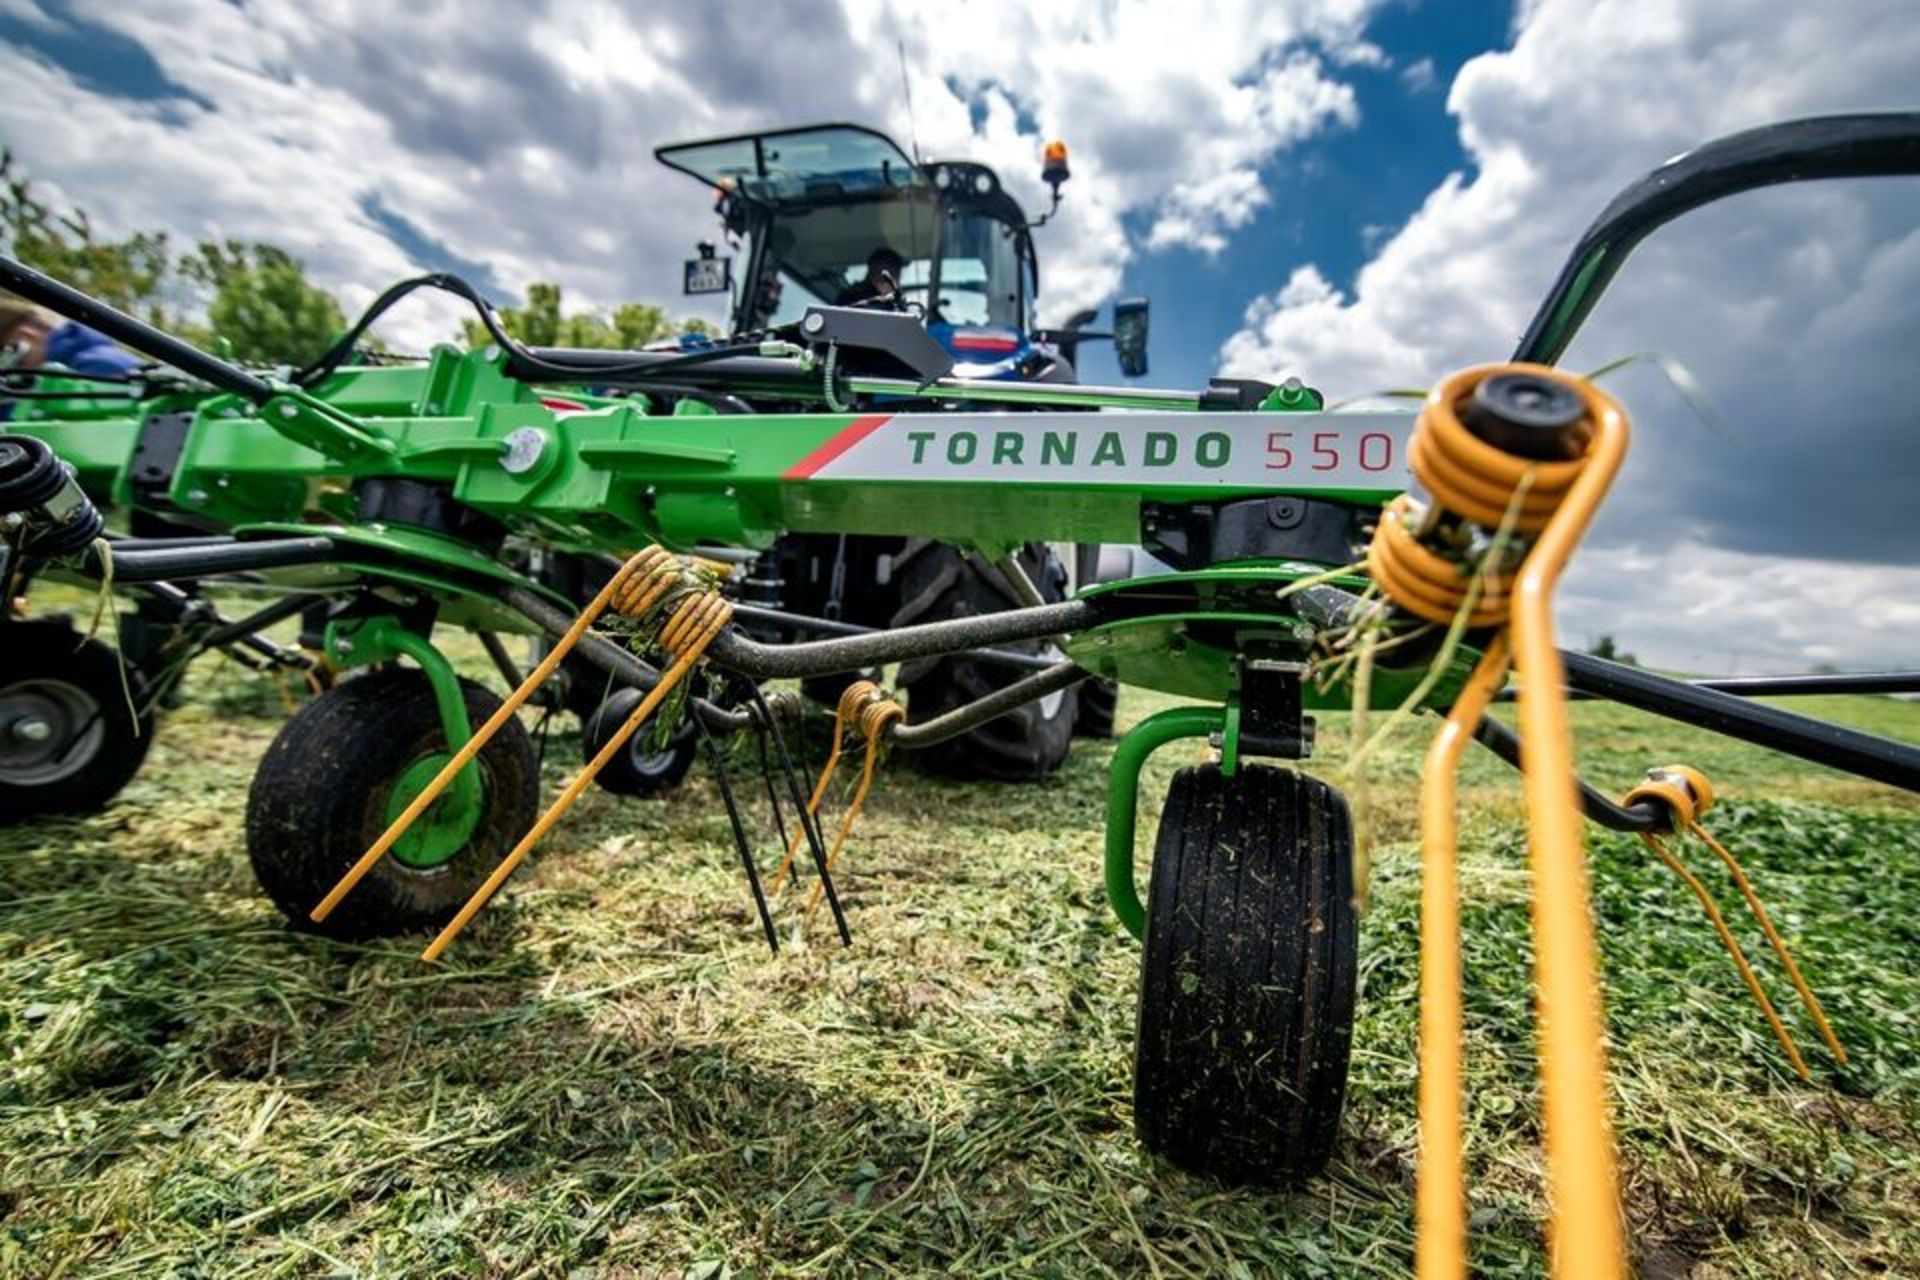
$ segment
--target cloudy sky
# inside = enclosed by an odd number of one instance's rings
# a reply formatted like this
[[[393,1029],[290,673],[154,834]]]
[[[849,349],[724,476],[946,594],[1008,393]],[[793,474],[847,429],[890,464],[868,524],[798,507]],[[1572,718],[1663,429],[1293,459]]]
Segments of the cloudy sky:
[[[531,280],[558,280],[579,303],[676,299],[680,259],[714,228],[700,188],[652,161],[658,142],[826,118],[875,123],[930,154],[986,160],[1036,209],[1040,143],[1067,138],[1075,167],[1061,216],[1039,234],[1047,317],[1136,292],[1154,297],[1153,382],[1193,386],[1215,372],[1300,376],[1338,398],[1424,383],[1460,365],[1505,357],[1578,232],[1618,188],[1690,144],[1792,115],[1920,107],[1920,31],[1910,0],[1470,3],[1463,0],[1272,0],[1250,4],[844,0],[518,3],[0,0],[0,136],[41,188],[87,207],[103,227],[270,240],[295,250],[352,311],[392,278],[426,267],[460,269],[506,300]],[[1573,643],[1610,631],[1645,659],[1710,673],[1915,664],[1920,657],[1920,180],[1812,185],[1749,195],[1681,222],[1642,246],[1565,361],[1578,370],[1644,350],[1680,360],[1706,389],[1719,425],[1705,425],[1650,365],[1611,378],[1637,422],[1632,459],[1570,586],[1563,622]],[[451,331],[451,315],[422,310],[400,319],[397,337],[423,342]]]

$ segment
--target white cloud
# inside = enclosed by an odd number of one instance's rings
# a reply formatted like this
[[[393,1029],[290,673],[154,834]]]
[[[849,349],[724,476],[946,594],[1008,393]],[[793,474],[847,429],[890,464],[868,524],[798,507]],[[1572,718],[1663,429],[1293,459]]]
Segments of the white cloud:
[[[139,102],[91,88],[22,47],[0,48],[0,131],[38,182],[88,207],[105,229],[165,228],[186,241],[215,234],[272,240],[297,250],[351,308],[417,265],[370,213],[368,205],[406,220],[511,289],[551,278],[581,302],[608,304],[630,297],[677,301],[679,260],[717,229],[700,189],[652,161],[654,144],[705,134],[834,118],[876,123],[906,142],[910,127],[896,42],[905,43],[916,131],[926,152],[994,163],[1019,199],[1040,208],[1039,148],[1056,135],[1072,143],[1074,173],[1060,217],[1042,234],[1043,314],[1049,321],[1110,296],[1135,252],[1184,245],[1213,253],[1266,202],[1260,167],[1296,141],[1356,122],[1353,96],[1337,68],[1380,61],[1361,35],[1375,0],[1230,1],[1193,6],[1063,0],[1046,6],[812,0],[772,8],[742,0],[657,8],[572,0],[512,8],[512,20],[488,20],[468,5],[261,0],[242,6],[172,0],[130,5],[81,0],[66,11],[137,41],[196,101]],[[418,345],[453,330],[453,309],[396,313],[399,336]],[[1137,246],[1126,229],[1133,219],[1149,229]],[[53,21],[29,5],[29,22]]]
[[[1430,89],[1435,85],[1437,72],[1433,58],[1423,57],[1403,68],[1400,74],[1401,83],[1412,93],[1421,93]]]
[[[1822,184],[1751,194],[1682,220],[1641,246],[1565,362],[1586,369],[1617,355],[1652,349],[1682,360],[1700,379],[1728,426],[1718,434],[1701,426],[1674,393],[1643,367],[1608,383],[1636,416],[1635,448],[1575,575],[1565,623],[1575,637],[1609,631],[1653,661],[1721,670],[1728,660],[1793,667],[1838,653],[1847,664],[1895,661],[1915,619],[1888,601],[1920,599],[1911,565],[1920,559],[1920,528],[1909,519],[1920,468],[1920,365],[1909,356],[1920,317],[1920,181]],[[1759,7],[1734,0],[1543,1],[1523,8],[1512,49],[1476,58],[1460,70],[1447,99],[1474,172],[1447,177],[1341,291],[1310,263],[1253,304],[1220,355],[1223,369],[1255,375],[1298,372],[1337,398],[1426,383],[1452,369],[1507,356],[1580,231],[1618,189],[1677,152],[1720,135],[1794,116],[1910,105],[1920,37],[1907,3]]]

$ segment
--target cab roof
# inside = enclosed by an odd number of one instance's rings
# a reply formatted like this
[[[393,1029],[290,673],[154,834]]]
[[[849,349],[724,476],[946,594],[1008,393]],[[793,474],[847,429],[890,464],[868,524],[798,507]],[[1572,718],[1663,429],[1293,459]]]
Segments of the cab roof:
[[[762,205],[808,204],[887,195],[932,187],[921,170],[888,136],[868,127],[843,123],[827,123],[663,145],[653,153],[664,164],[720,189]]]

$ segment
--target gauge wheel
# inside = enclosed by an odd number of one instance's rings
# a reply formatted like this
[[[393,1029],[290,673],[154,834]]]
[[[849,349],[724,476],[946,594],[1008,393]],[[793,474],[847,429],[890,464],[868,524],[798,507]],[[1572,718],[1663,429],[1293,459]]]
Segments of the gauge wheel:
[[[1173,779],[1159,826],[1150,884],[1135,1051],[1135,1125],[1144,1147],[1179,1167],[1229,1183],[1281,1184],[1312,1176],[1330,1159],[1342,1106],[1355,1004],[1357,918],[1352,901],[1352,826],[1340,793],[1317,779],[1287,770],[1245,764],[1230,777],[1209,764],[1183,769]]]
[[[656,796],[677,787],[692,767],[699,747],[698,730],[689,717],[676,727],[664,745],[656,743],[652,719],[640,727],[594,778],[603,790],[622,796]],[[609,695],[586,724],[581,736],[584,760],[591,762],[645,696],[638,688],[623,687]]]
[[[68,624],[51,622],[0,623],[0,647],[6,654],[0,677],[0,824],[13,824],[44,815],[93,812],[105,806],[136,775],[151,745],[153,730],[152,714],[136,715],[132,707],[146,703],[146,685],[136,670],[122,670],[118,653],[100,640],[80,637]]]
[[[246,824],[249,858],[262,889],[297,928],[340,938],[366,938],[441,927],[448,922],[531,825],[538,808],[538,761],[528,735],[518,718],[511,718],[477,755],[481,783],[477,801],[464,807],[450,787],[322,923],[310,921],[309,912],[451,757],[435,696],[423,673],[393,666],[348,679],[317,697],[286,722],[261,760],[250,788]],[[479,726],[502,705],[490,691],[463,679],[462,688],[471,725]]]

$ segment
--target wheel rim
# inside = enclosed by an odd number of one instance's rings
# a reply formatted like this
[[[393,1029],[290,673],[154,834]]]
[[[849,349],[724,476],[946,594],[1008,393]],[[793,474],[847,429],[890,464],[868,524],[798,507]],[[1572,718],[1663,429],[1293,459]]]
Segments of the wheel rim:
[[[451,790],[438,797],[390,849],[391,856],[402,865],[414,871],[431,871],[444,866],[466,848],[480,822],[485,805],[485,777],[482,773],[480,802],[466,806],[458,804]],[[389,797],[384,820],[390,825],[452,759],[451,753],[440,750],[415,761],[399,776]]]
[[[657,779],[670,776],[675,769],[679,753],[671,746],[663,750],[648,750],[640,746],[630,745],[628,752],[629,765],[635,774],[648,779]]]
[[[100,703],[85,690],[63,681],[36,678],[0,688],[0,782],[17,787],[43,787],[66,779],[83,771],[99,753],[108,732]]]
[[[1047,695],[1039,700],[1037,705],[1042,718],[1050,723],[1059,716],[1066,699],[1067,691],[1063,689]],[[1067,654],[1056,645],[1049,645],[1042,653],[1050,662],[1065,661]]]

